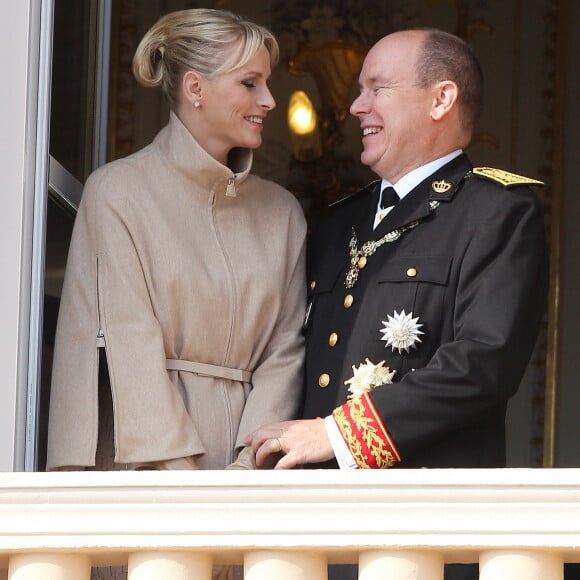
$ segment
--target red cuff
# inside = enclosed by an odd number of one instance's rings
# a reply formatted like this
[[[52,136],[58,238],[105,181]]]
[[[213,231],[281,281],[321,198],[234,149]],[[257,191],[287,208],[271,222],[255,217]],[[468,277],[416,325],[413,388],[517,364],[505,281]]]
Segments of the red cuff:
[[[400,460],[399,454],[386,428],[383,424],[368,394],[365,394],[361,397],[353,398],[333,411],[333,417],[359,468],[368,469],[378,469],[391,467]]]

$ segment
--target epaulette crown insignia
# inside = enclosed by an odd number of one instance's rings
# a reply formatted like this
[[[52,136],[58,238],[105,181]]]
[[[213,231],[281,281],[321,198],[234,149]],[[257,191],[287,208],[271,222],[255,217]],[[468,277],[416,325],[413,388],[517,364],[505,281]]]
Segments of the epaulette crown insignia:
[[[544,185],[544,182],[513,173],[498,169],[487,167],[478,167],[473,169],[473,174],[478,175],[485,178],[499,183],[506,187],[518,185]]]

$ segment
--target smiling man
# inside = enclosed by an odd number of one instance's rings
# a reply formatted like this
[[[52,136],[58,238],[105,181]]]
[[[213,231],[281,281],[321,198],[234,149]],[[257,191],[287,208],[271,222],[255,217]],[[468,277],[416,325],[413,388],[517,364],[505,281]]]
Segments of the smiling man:
[[[530,186],[540,182],[496,169],[474,167],[463,150],[470,143],[482,103],[481,69],[470,47],[458,37],[438,30],[407,30],[385,36],[368,52],[360,76],[360,92],[350,110],[360,121],[363,145],[361,161],[382,178],[330,208],[324,220],[314,228],[309,241],[309,307],[306,321],[307,357],[303,420],[264,426],[249,437],[260,465],[271,454],[281,453],[277,469],[305,465],[342,468],[495,467],[505,466],[505,416],[508,399],[515,393],[531,355],[545,307],[548,278],[546,244],[541,206]],[[471,567],[448,568],[446,578],[477,578],[477,571]]]

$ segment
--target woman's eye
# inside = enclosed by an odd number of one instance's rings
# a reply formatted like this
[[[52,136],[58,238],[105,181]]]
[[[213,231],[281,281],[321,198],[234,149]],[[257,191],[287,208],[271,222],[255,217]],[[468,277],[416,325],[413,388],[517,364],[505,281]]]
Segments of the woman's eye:
[[[254,82],[250,80],[244,80],[243,82],[242,80],[242,85],[243,85],[248,88],[255,88],[256,86],[255,82]]]

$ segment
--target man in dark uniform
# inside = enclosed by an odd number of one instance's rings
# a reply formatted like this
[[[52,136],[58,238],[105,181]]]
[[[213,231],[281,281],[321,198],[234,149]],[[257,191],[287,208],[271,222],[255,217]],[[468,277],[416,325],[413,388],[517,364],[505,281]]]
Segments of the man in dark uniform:
[[[540,203],[529,186],[539,182],[499,170],[473,167],[463,150],[469,144],[481,106],[482,84],[480,68],[470,47],[456,36],[437,30],[408,30],[387,35],[368,52],[360,76],[360,92],[350,109],[359,119],[363,135],[362,161],[382,178],[334,206],[312,232],[309,244],[309,304],[306,323],[307,351],[304,420],[265,426],[248,437],[261,465],[269,455],[282,452],[277,468],[308,464],[341,468],[434,467],[500,467],[505,465],[505,415],[508,399],[515,393],[531,355],[545,308],[548,279],[544,226]],[[456,568],[453,578],[477,578],[476,571]]]

